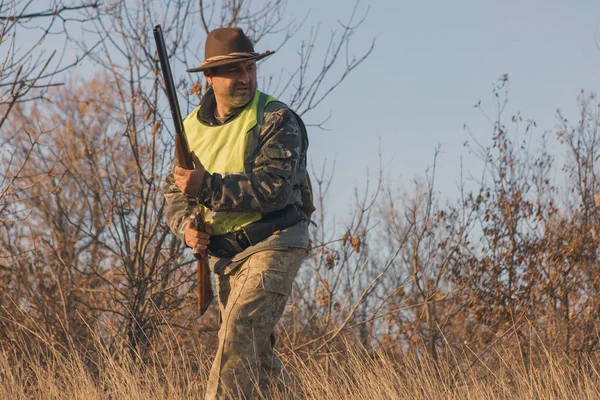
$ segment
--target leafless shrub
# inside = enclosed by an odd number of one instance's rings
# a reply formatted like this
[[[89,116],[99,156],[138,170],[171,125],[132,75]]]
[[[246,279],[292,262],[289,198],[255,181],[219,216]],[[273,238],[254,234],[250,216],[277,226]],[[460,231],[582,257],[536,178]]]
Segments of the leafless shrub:
[[[168,110],[151,29],[159,23],[163,26],[174,70],[199,63],[202,54],[197,47],[208,30],[218,26],[242,25],[256,42],[270,35],[281,37],[282,46],[298,30],[284,21],[286,1],[279,0],[257,5],[246,2],[204,2],[170,1],[158,6],[153,2],[141,0],[134,2],[117,1],[94,7],[99,9],[98,17],[90,21],[83,37],[75,39],[68,30],[59,32],[86,57],[86,66],[96,71],[92,80],[72,79],[68,86],[44,90],[44,96],[53,95],[53,102],[41,102],[42,97],[36,98],[36,107],[26,107],[16,102],[5,132],[29,132],[14,143],[27,149],[28,138],[37,144],[32,158],[27,151],[14,152],[14,163],[23,166],[18,180],[19,188],[31,188],[30,195],[19,197],[21,209],[7,207],[7,212],[22,213],[21,220],[4,225],[0,242],[2,257],[2,304],[7,305],[0,331],[8,343],[17,328],[33,331],[42,330],[44,339],[65,350],[75,347],[87,349],[93,339],[86,328],[93,327],[110,348],[120,348],[124,343],[136,354],[145,354],[161,344],[151,340],[167,325],[178,330],[180,341],[211,343],[216,327],[216,310],[211,310],[200,322],[194,305],[195,272],[182,244],[170,233],[164,217],[164,201],[160,190],[163,178],[171,164],[173,147]],[[176,76],[182,99],[195,103],[202,94],[203,82]],[[319,83],[304,91],[324,98],[337,85],[360,63],[352,63],[333,84]],[[332,74],[331,66],[340,62],[341,52],[329,53],[319,79]],[[358,26],[353,22],[346,28],[337,46],[347,49],[350,36]],[[204,25],[196,23],[199,15]],[[303,55],[304,62],[313,55]]]

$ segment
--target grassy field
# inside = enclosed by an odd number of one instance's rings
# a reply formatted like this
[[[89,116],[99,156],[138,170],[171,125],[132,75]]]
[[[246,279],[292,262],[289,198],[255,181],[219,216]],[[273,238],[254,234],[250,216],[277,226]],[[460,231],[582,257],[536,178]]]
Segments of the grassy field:
[[[343,350],[307,359],[291,352],[280,355],[294,384],[273,389],[271,393],[259,397],[271,399],[449,399],[600,399],[600,374],[595,363],[590,360],[577,364],[566,358],[558,359],[547,354],[538,355],[537,365],[526,366],[524,358],[496,353],[493,367],[478,361],[467,363],[467,355],[452,354],[447,362],[433,363],[426,358],[408,355],[392,357],[381,353],[369,354],[353,345],[347,345]],[[35,349],[20,357],[6,351],[0,352],[0,399],[179,399],[202,398],[210,360],[201,350],[191,353],[172,353],[168,356],[145,361],[125,356],[118,360],[105,349],[100,349],[96,362],[85,361],[83,355],[62,356],[58,351]]]

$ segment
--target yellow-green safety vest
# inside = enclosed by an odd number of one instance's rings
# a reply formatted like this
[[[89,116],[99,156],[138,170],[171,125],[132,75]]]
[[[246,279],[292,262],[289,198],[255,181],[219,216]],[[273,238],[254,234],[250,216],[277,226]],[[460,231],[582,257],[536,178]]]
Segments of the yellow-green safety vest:
[[[223,176],[229,174],[245,174],[245,164],[246,154],[253,149],[248,149],[252,136],[252,131],[258,123],[257,110],[263,112],[266,105],[278,99],[262,93],[257,90],[252,100],[240,113],[236,118],[222,125],[216,126],[208,126],[198,122],[197,115],[200,105],[183,121],[189,149],[197,155],[205,169],[212,174],[217,173]],[[214,235],[219,235],[236,231],[245,226],[260,219],[263,214],[255,212],[236,212],[212,211],[203,206],[205,210],[205,223],[211,226]]]

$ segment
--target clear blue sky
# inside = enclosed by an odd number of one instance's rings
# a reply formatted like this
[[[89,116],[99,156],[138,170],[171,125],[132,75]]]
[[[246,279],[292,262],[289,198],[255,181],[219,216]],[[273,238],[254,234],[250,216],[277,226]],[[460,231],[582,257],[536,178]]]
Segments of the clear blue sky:
[[[387,178],[397,186],[408,188],[411,179],[424,173],[431,164],[436,144],[442,144],[442,153],[438,160],[437,188],[445,196],[454,197],[456,184],[460,177],[460,160],[463,155],[466,169],[477,173],[483,164],[469,155],[463,144],[469,137],[463,126],[468,123],[477,139],[490,144],[491,129],[479,111],[472,107],[481,99],[484,108],[493,114],[492,84],[505,73],[510,77],[510,102],[506,115],[519,110],[525,118],[533,118],[538,124],[535,136],[556,127],[556,109],[560,108],[572,121],[577,119],[576,97],[581,89],[597,92],[600,86],[600,1],[517,1],[432,1],[426,2],[374,0],[360,3],[363,10],[370,4],[369,16],[352,41],[357,52],[367,48],[371,39],[376,38],[376,50],[319,109],[305,118],[312,123],[332,113],[332,118],[327,125],[330,131],[310,130],[311,158],[316,167],[326,160],[337,162],[330,204],[342,218],[352,202],[354,187],[364,183],[368,167],[375,176],[378,166],[378,140],[381,139]],[[335,28],[337,19],[345,20],[353,2],[346,0],[305,0],[291,2],[289,9],[299,16],[310,10],[309,24],[320,23],[324,41],[328,31]],[[259,73],[284,68],[290,57],[277,53],[260,67]]]

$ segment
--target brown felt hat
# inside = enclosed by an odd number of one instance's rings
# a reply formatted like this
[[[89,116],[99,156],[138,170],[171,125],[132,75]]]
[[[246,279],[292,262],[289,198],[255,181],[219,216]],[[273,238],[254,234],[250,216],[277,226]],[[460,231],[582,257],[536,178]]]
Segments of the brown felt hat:
[[[187,69],[187,72],[200,72],[210,68],[250,60],[259,60],[268,56],[274,53],[274,51],[267,51],[264,53],[256,53],[250,39],[246,36],[241,28],[218,28],[211,31],[206,38],[205,51],[205,59],[199,67]]]

